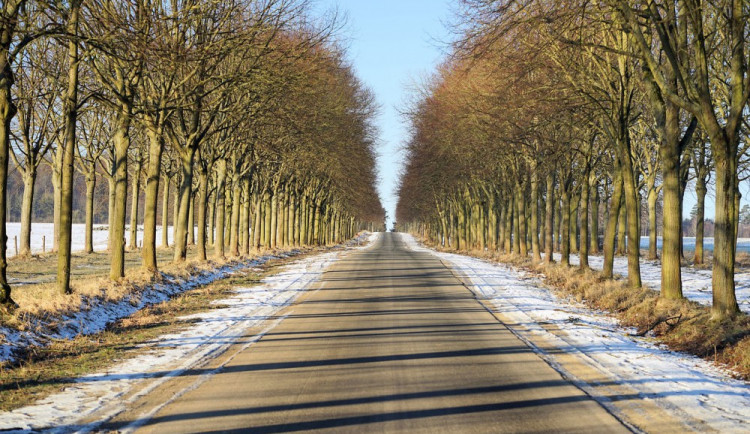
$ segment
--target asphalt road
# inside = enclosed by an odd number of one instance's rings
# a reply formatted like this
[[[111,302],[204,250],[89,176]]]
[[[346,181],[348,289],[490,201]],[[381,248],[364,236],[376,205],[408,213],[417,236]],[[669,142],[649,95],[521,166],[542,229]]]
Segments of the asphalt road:
[[[612,415],[553,370],[491,315],[436,257],[408,250],[397,234],[386,233],[373,247],[346,255],[327,272],[319,285],[282,313],[287,315],[263,338],[240,353],[208,380],[157,411],[140,432],[220,432],[225,431],[280,432],[319,430],[355,432],[629,432]]]

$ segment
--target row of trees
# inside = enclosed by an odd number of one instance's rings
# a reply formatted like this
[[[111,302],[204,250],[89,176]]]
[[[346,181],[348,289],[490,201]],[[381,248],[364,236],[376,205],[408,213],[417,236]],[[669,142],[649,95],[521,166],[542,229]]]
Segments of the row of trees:
[[[104,177],[109,185],[108,224],[111,280],[123,278],[128,187],[131,193],[131,247],[135,247],[139,194],[144,193],[142,260],[144,268],[156,273],[156,231],[160,209],[165,243],[168,222],[174,225],[174,261],[185,261],[189,241],[196,244],[200,261],[208,259],[207,247],[213,243],[215,256],[244,254],[254,248],[333,243],[384,220],[384,213],[375,189],[372,115],[376,112],[371,94],[355,78],[335,40],[339,25],[335,16],[313,21],[306,0],[4,0],[0,18],[0,113],[3,117],[0,148],[0,239],[7,240],[5,232],[8,162],[11,157],[24,179],[21,252],[29,255],[34,186],[39,166],[45,160],[51,164],[54,190],[55,247],[58,253],[58,285],[61,292],[70,292],[70,250],[73,180],[77,169],[86,181],[86,250],[92,251],[93,200],[97,183]],[[5,247],[0,250],[0,303],[12,307],[11,290],[6,278]],[[172,223],[168,221],[170,183],[177,185]]]
[[[663,235],[661,297],[681,299],[681,228],[682,200],[689,179],[694,179],[698,198],[695,262],[702,262],[704,206],[710,179],[715,183],[716,206],[712,280],[714,316],[721,318],[739,313],[734,290],[734,270],[742,168],[747,158],[750,32],[747,26],[750,4],[742,0],[707,1],[681,0],[638,2],[623,0],[554,2],[543,0],[463,0],[454,52],[419,95],[408,112],[412,127],[406,167],[400,184],[397,219],[402,229],[418,230],[436,242],[457,248],[499,249],[525,256],[530,252],[534,261],[552,261],[553,250],[560,250],[565,265],[573,248],[579,250],[582,268],[588,267],[588,255],[604,248],[604,277],[612,278],[615,247],[627,245],[629,286],[640,287],[639,246],[641,197],[645,195],[649,214],[650,256],[656,258],[656,203],[662,195]],[[606,227],[599,229],[599,203],[606,204]],[[603,228],[602,246],[597,236]]]

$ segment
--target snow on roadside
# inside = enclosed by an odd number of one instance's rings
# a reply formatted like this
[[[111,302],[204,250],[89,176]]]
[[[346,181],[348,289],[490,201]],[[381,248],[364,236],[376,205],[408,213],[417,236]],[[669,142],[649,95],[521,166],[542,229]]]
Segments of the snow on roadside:
[[[410,248],[431,253],[449,264],[472,281],[472,289],[480,298],[491,301],[496,310],[513,322],[526,325],[531,333],[556,343],[560,349],[570,353],[583,355],[582,360],[600,369],[604,369],[617,383],[626,385],[638,391],[641,398],[649,399],[672,413],[704,421],[708,427],[724,432],[746,432],[750,416],[750,387],[747,383],[733,379],[714,365],[697,357],[669,351],[652,344],[645,339],[632,337],[615,319],[603,313],[594,311],[570,300],[561,299],[544,287],[539,279],[523,271],[467,256],[439,252],[421,247],[409,234],[402,234],[403,239]],[[565,332],[560,336],[548,332],[542,325],[556,327]]]
[[[173,334],[165,335],[143,345],[149,349],[143,354],[121,362],[105,371],[77,378],[77,385],[67,388],[32,405],[9,412],[0,413],[0,431],[49,429],[63,431],[94,431],[99,424],[123,411],[126,405],[147,394],[168,379],[182,374],[191,367],[220,354],[242,337],[244,330],[269,318],[282,307],[291,303],[314,282],[318,280],[325,270],[338,259],[341,251],[336,250],[300,259],[285,267],[277,274],[264,278],[260,285],[249,287],[237,287],[232,297],[214,302],[223,307],[181,318],[196,321],[189,328]],[[99,422],[81,426],[78,421],[95,414]],[[145,380],[153,381],[131,396],[124,396]],[[378,234],[368,234],[362,243],[366,247],[377,239]],[[249,346],[262,336],[258,335],[244,345]],[[237,269],[224,272],[225,277]],[[272,322],[268,330],[276,324]]]
[[[700,270],[689,267],[683,267],[681,272],[683,287],[683,293],[686,298],[704,305],[710,306],[712,302],[711,279],[711,270]],[[642,259],[640,265],[643,284],[654,290],[660,290],[661,284],[661,263],[657,261],[650,261]],[[740,309],[746,313],[750,314],[750,272],[740,272],[735,274],[736,290],[736,296]],[[614,260],[614,272],[623,276],[627,276],[627,257],[617,255]],[[603,256],[597,255],[589,255],[589,264],[592,269],[599,270],[603,269]],[[581,262],[578,254],[571,254],[570,263],[575,266]],[[554,253],[553,257],[558,263],[561,257],[559,253]]]

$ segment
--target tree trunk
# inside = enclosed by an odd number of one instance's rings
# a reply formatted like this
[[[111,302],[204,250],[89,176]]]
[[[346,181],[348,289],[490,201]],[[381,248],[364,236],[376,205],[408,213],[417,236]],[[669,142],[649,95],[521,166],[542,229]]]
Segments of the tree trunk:
[[[545,206],[545,261],[547,264],[554,262],[553,256],[554,242],[554,206],[555,202],[554,193],[554,174],[551,170],[546,177],[546,188],[547,196]]]
[[[534,167],[531,174],[531,196],[530,200],[531,206],[531,226],[530,230],[532,247],[532,258],[535,263],[541,262],[541,255],[539,241],[538,200],[539,202],[539,180],[536,166]]]
[[[662,141],[660,152],[663,182],[663,232],[661,265],[662,271],[660,296],[669,299],[683,298],[681,276],[682,240],[682,202],[680,174],[681,169],[679,145],[680,128],[679,121],[679,110],[671,104],[666,113],[666,123],[665,128],[666,140]]]
[[[573,194],[571,191],[569,200],[570,202],[570,216],[569,218],[570,230],[569,234],[570,238],[570,253],[578,253],[578,220],[577,215],[578,217],[579,198],[578,200],[579,195]]]
[[[0,123],[0,303],[9,311],[17,306],[11,296],[11,289],[7,279],[7,229],[6,225],[8,204],[7,197],[8,161],[9,163],[11,121],[16,112],[16,107],[13,102],[11,89],[13,81],[13,76],[10,66],[10,62],[4,62],[0,71],[0,115],[3,119]],[[5,41],[1,41],[2,47],[0,53],[1,58],[7,58],[8,48]]]
[[[696,236],[695,245],[694,264],[699,265],[704,263],[704,243],[705,211],[705,199],[707,192],[706,181],[700,177],[696,180],[697,209],[696,210]]]
[[[620,213],[618,221],[617,240],[617,255],[621,256],[625,254],[627,241],[626,240],[626,209],[623,207],[619,207]]]
[[[142,169],[142,160],[140,155],[136,161],[136,165],[132,182],[132,189],[130,223],[130,237],[129,250],[134,251],[138,249],[138,226],[139,204],[140,182],[140,176]]]
[[[527,236],[526,203],[524,195],[524,190],[520,183],[516,183],[516,202],[518,218],[518,229],[516,233],[518,237],[519,248],[518,252],[522,258],[526,258],[528,255]]]
[[[155,133],[149,132],[149,153],[146,177],[146,181],[144,205],[144,229],[142,255],[142,265],[148,270],[152,272],[156,272],[158,268],[156,250],[156,240],[157,218],[158,199],[163,145],[162,139]],[[163,220],[163,234],[166,234],[166,226]],[[164,205],[163,217],[166,213],[166,202]],[[167,187],[164,191],[168,191]]]
[[[736,157],[725,151],[727,147],[727,138],[713,134],[710,138],[715,162],[716,183],[715,226],[712,278],[713,299],[712,310],[713,315],[718,318],[730,317],[736,315],[739,311],[736,299],[734,281],[734,266],[735,260],[734,241],[734,227],[733,223],[734,215],[736,169],[732,161]]]
[[[188,225],[191,203],[193,172],[193,167],[195,152],[195,148],[188,148],[180,151],[181,169],[181,179],[178,198],[179,202],[179,208],[174,224],[176,228],[174,243],[175,247],[174,256],[174,262],[185,262],[187,254],[187,239]]]
[[[589,188],[590,163],[587,163],[582,177],[579,211],[579,217],[580,235],[579,246],[580,269],[589,269],[589,253],[588,226]]]
[[[64,106],[65,116],[65,132],[63,161],[61,183],[61,199],[59,245],[57,269],[57,284],[59,292],[65,294],[71,293],[70,282],[70,274],[72,231],[74,164],[76,145],[76,131],[78,108],[78,88],[79,72],[78,41],[72,38],[68,43],[68,80]],[[78,19],[81,0],[71,0],[70,5],[70,14],[66,28],[69,35],[78,35]]]
[[[562,203],[561,208],[561,228],[562,232],[561,237],[561,264],[568,266],[570,265],[570,231],[571,227],[570,222],[570,201],[569,182],[566,182],[560,187]]]
[[[114,164],[114,181],[115,187],[114,192],[115,196],[111,231],[110,272],[110,280],[120,281],[125,275],[125,231],[128,175],[127,164],[128,151],[130,144],[130,138],[129,133],[132,109],[128,106],[122,106],[118,115],[116,130],[114,134],[114,145],[115,149]]]
[[[628,242],[627,244],[628,250],[628,278],[629,286],[633,288],[639,288],[642,286],[640,270],[640,249],[639,218],[638,211],[639,207],[637,197],[637,190],[629,152],[621,160],[623,179],[624,193],[626,205]]]
[[[195,192],[191,189],[190,194],[188,214],[187,235],[187,245],[195,245]]]
[[[53,235],[51,252],[56,254],[59,244],[60,222],[60,216],[62,192],[62,178],[61,180],[64,153],[62,150],[58,150],[54,157],[54,166],[52,170],[53,200]]]
[[[249,175],[243,178],[245,200],[243,203],[244,214],[243,219],[242,242],[242,253],[249,256],[250,250],[250,241],[252,234],[253,221],[251,209],[252,201],[253,197],[251,189],[251,177]]]
[[[513,232],[513,253],[516,255],[520,255],[520,251],[521,247],[520,240],[521,236],[520,229],[519,208],[518,201],[518,191],[516,191],[513,196]]]
[[[511,253],[512,240],[513,236],[512,232],[513,206],[512,193],[506,200],[505,208],[504,227],[505,236],[504,247],[506,255]]]
[[[93,242],[93,225],[94,203],[94,196],[96,184],[96,174],[94,169],[92,168],[90,172],[86,176],[86,199],[85,222],[85,252],[88,254],[94,253]]]
[[[162,185],[162,192],[163,196],[162,205],[162,238],[161,247],[165,248],[169,247],[169,201],[169,193],[171,186],[171,179],[165,175]],[[146,244],[144,242],[144,249],[146,248]]]
[[[208,174],[207,170],[199,166],[200,170],[199,172],[198,193],[197,199],[198,217],[197,241],[198,259],[201,261],[207,261],[206,234],[206,216],[208,201]]]
[[[112,232],[114,227],[114,213],[116,198],[116,184],[114,174],[114,162],[112,165],[112,173],[107,177],[108,185],[108,249],[107,247],[108,252],[112,252],[113,244],[114,237]]]
[[[595,181],[590,183],[593,193],[591,208],[591,223],[590,246],[590,254],[599,254],[599,213],[600,199],[599,190],[593,174],[592,175],[591,179]]]
[[[615,241],[618,229],[618,222],[621,212],[623,197],[623,190],[621,168],[616,160],[615,164],[612,182],[614,190],[611,199],[607,224],[605,230],[603,250],[604,250],[604,260],[602,274],[604,278],[610,279],[614,278],[613,267],[615,252]]]
[[[226,200],[225,196],[226,192],[227,163],[225,158],[220,158],[214,165],[216,172],[216,232],[214,246],[214,255],[219,258],[225,257],[225,224],[226,220],[225,215],[226,208],[225,204]]]
[[[648,257],[647,259],[652,260],[658,259],[657,242],[656,211],[656,207],[658,196],[657,190],[654,188],[650,188],[647,195],[648,213],[649,250]]]
[[[237,165],[236,164],[231,178],[232,198],[232,203],[230,223],[230,254],[235,257],[239,256],[240,253],[239,248],[239,228],[241,204],[241,187],[240,178]]]
[[[21,223],[19,256],[23,257],[27,257],[31,256],[31,230],[34,192],[36,177],[36,168],[28,162],[28,166],[23,177],[24,188],[21,212]]]

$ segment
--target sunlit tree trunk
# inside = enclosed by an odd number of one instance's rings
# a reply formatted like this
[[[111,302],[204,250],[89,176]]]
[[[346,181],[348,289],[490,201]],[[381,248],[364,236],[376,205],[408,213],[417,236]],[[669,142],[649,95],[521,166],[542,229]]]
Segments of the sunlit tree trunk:
[[[591,223],[590,246],[590,250],[591,254],[599,254],[599,213],[600,199],[599,190],[595,175],[592,173],[590,187],[593,192],[591,208]]]
[[[545,262],[550,263],[554,262],[553,256],[554,242],[554,207],[555,203],[554,190],[554,172],[550,171],[546,177],[546,190],[547,196],[545,206],[546,204],[545,217]]]
[[[227,161],[223,158],[219,158],[214,165],[216,172],[216,230],[214,246],[214,255],[219,258],[225,257],[225,224],[226,220],[225,216],[226,206],[225,202],[227,169]]]
[[[571,208],[570,203],[570,180],[566,180],[561,183],[560,189],[561,197],[561,228],[562,232],[561,237],[561,245],[560,249],[561,253],[561,264],[568,266],[570,265],[570,234],[571,230],[570,217],[571,213],[570,212]]]
[[[149,271],[154,272],[158,269],[156,249],[156,237],[159,188],[161,173],[161,161],[164,142],[160,132],[148,130],[147,135],[149,140],[148,161],[146,172],[146,183],[144,203],[144,229],[142,254],[142,265]],[[163,225],[163,234],[166,234],[166,225]],[[166,204],[164,204],[164,210],[166,210]]]
[[[539,227],[538,216],[539,212],[538,208],[539,194],[539,179],[536,166],[532,168],[531,177],[531,196],[530,200],[531,208],[531,225],[530,232],[531,236],[532,252],[533,262],[541,262],[541,256],[539,238]]]
[[[138,246],[138,226],[139,204],[140,182],[140,176],[142,169],[142,158],[138,156],[132,180],[130,226],[130,242],[128,248],[131,250],[137,250]]]
[[[704,239],[705,217],[705,198],[707,194],[707,186],[704,178],[698,177],[696,180],[696,194],[697,198],[696,211],[696,235],[694,261],[696,265],[704,264]]]
[[[614,188],[610,203],[608,220],[605,230],[603,251],[604,249],[604,260],[602,274],[604,278],[611,279],[614,277],[613,270],[615,251],[615,242],[619,220],[621,214],[621,210],[623,198],[623,190],[621,169],[619,163],[615,161],[614,166],[612,183]]]
[[[162,185],[162,192],[163,196],[162,205],[162,238],[161,247],[165,248],[169,247],[169,193],[171,186],[171,179],[167,176],[165,176]]]
[[[129,132],[131,120],[131,107],[124,105],[120,108],[116,122],[116,130],[114,136],[114,146],[115,150],[114,163],[114,180],[115,186],[114,193],[115,197],[113,211],[112,226],[110,232],[112,236],[110,256],[110,280],[119,281],[124,277],[125,269],[125,230],[128,175],[127,164],[127,157],[130,140]]]
[[[86,198],[85,221],[85,244],[84,251],[88,254],[94,253],[93,242],[93,225],[94,203],[94,196],[96,185],[96,174],[92,169],[92,172],[88,173],[85,180],[86,184]]]
[[[179,187],[179,194],[177,198],[179,202],[179,208],[174,224],[176,228],[175,232],[174,247],[174,262],[185,262],[187,254],[187,240],[188,224],[191,204],[193,173],[193,167],[195,152],[195,148],[189,147],[180,151],[181,177]]]
[[[579,253],[580,261],[579,265],[581,269],[587,269],[589,266],[589,259],[588,220],[589,214],[588,210],[589,204],[589,185],[588,181],[590,173],[590,163],[586,162],[583,175],[581,178],[581,192],[579,202],[579,217],[578,215],[580,230]]]
[[[202,261],[207,261],[206,233],[206,216],[208,204],[208,174],[207,170],[199,165],[199,175],[197,200],[198,216],[197,241],[198,259]]]
[[[21,224],[20,237],[19,256],[23,257],[27,257],[31,256],[31,229],[35,183],[36,179],[36,168],[29,168],[23,177],[24,188],[21,211]]]
[[[60,293],[67,294],[71,292],[70,282],[73,200],[74,160],[77,143],[76,132],[78,109],[79,55],[78,41],[74,37],[78,34],[79,14],[81,0],[71,0],[68,21],[66,28],[68,35],[74,35],[68,42],[68,80],[64,106],[65,116],[65,132],[61,186],[61,201],[57,271],[57,286]]]

